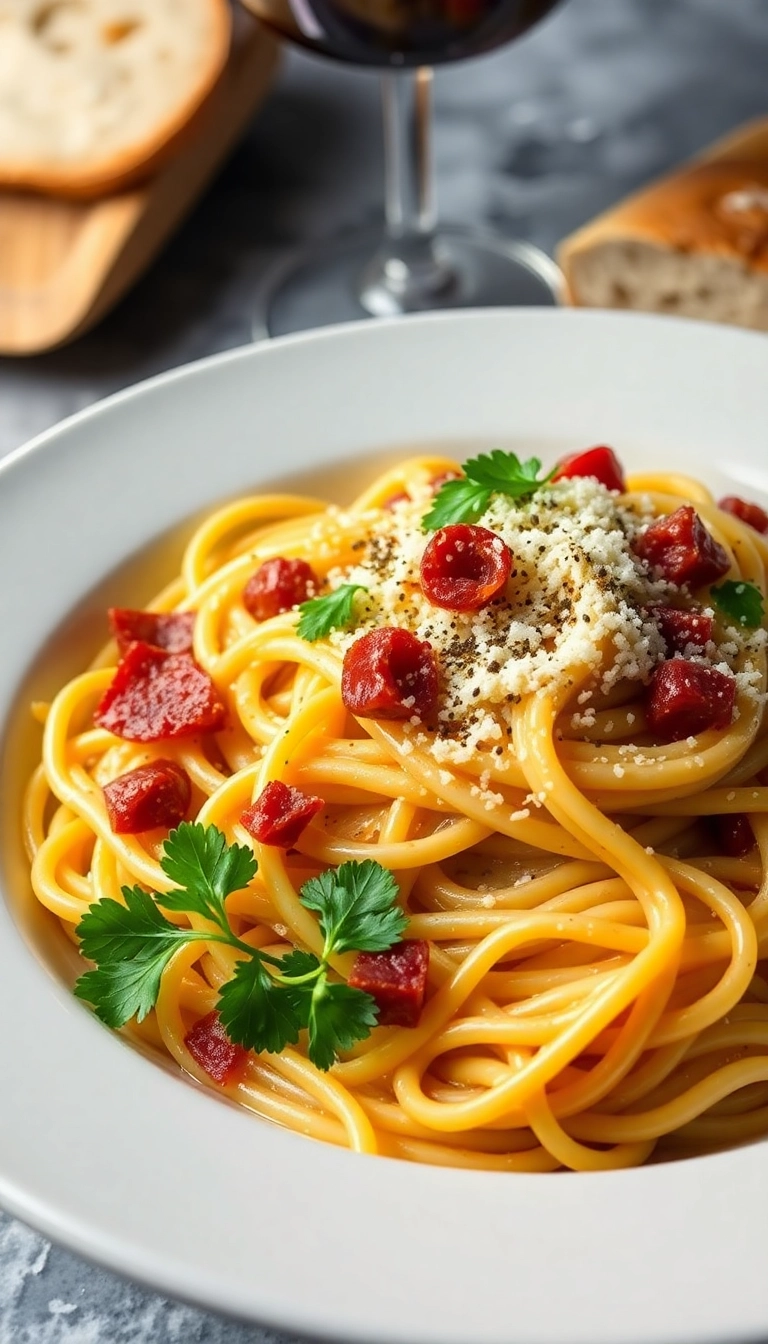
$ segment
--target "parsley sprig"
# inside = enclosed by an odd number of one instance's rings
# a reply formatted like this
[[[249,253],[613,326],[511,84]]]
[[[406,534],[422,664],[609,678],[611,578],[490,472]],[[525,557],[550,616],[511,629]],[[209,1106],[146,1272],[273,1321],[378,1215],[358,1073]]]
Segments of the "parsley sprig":
[[[334,628],[343,628],[349,625],[353,618],[356,593],[360,591],[367,592],[367,588],[359,584],[343,584],[327,594],[306,601],[300,604],[299,609],[300,617],[297,629],[299,636],[310,642],[323,638]]]
[[[741,580],[726,580],[721,584],[710,589],[711,595],[722,612],[733,621],[744,628],[757,628],[762,624],[764,613],[763,597],[758,587],[750,582]]]
[[[338,1054],[368,1036],[378,1017],[373,997],[332,977],[330,959],[344,951],[385,951],[402,937],[408,919],[397,903],[398,890],[393,875],[373,860],[346,863],[304,883],[299,895],[304,907],[316,912],[324,942],[321,956],[296,948],[280,959],[238,937],[229,922],[224,902],[230,894],[247,886],[258,869],[251,849],[228,842],[216,827],[184,822],[168,835],[161,860],[162,871],[178,886],[155,896],[138,886],[121,888],[125,905],[108,897],[90,907],[77,927],[81,952],[96,965],[77,980],[74,994],[91,1004],[105,1025],[118,1029],[134,1017],[140,1022],[156,1004],[163,973],[176,951],[191,942],[226,944],[241,953],[233,977],[222,986],[217,1007],[228,1038],[250,1050],[276,1052],[298,1041],[301,1030],[308,1030],[308,1057],[322,1071],[330,1068]],[[168,920],[159,909],[202,916],[210,925],[207,929],[182,928]]]
[[[497,449],[488,454],[481,454],[465,462],[462,468],[464,474],[461,478],[446,481],[438,491],[430,508],[422,520],[422,530],[433,531],[450,524],[476,521],[486,510],[493,494],[501,494],[513,499],[521,499],[533,493],[553,478],[555,468],[540,479],[538,475],[542,465],[540,459],[533,457],[523,462],[513,453]]]

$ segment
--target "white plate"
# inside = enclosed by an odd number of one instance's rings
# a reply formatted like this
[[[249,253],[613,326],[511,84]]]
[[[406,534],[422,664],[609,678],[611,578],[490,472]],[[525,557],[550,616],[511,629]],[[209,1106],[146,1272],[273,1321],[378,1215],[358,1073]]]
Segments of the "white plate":
[[[669,319],[543,311],[485,312],[343,328],[235,352],[154,380],[76,416],[0,465],[0,720],[5,726],[2,761],[0,948],[0,1204],[42,1231],[91,1258],[171,1294],[295,1332],[380,1344],[697,1344],[768,1337],[768,1142],[701,1159],[602,1175],[504,1175],[444,1170],[349,1154],[265,1124],[152,1063],[102,1028],[58,978],[59,954],[45,922],[19,919],[13,908],[26,879],[18,838],[19,793],[29,737],[23,699],[50,688],[51,670],[29,670],[51,631],[77,607],[68,640],[51,646],[56,671],[83,661],[97,641],[92,614],[112,601],[143,599],[153,586],[139,574],[134,592],[119,574],[96,594],[93,585],[164,530],[224,496],[335,462],[347,496],[379,452],[431,443],[524,445],[544,457],[601,440],[615,444],[626,464],[675,466],[703,475],[715,488],[768,494],[768,339]]]

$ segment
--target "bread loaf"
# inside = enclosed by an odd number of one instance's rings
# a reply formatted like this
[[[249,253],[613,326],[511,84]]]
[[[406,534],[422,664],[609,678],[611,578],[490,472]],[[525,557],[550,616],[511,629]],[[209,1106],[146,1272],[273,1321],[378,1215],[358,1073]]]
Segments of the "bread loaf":
[[[666,312],[768,331],[768,120],[746,126],[706,151],[702,156],[615,206],[562,241],[557,255],[567,284],[567,301],[582,306]]]
[[[231,16],[228,0],[0,0],[0,186],[79,196],[96,195],[121,188],[152,172],[174,147],[218,79],[229,51]]]

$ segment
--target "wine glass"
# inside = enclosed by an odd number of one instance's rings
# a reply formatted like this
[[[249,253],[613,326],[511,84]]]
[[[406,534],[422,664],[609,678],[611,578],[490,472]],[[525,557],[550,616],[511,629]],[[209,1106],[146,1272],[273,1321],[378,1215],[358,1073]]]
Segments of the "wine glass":
[[[553,304],[559,298],[561,279],[557,266],[538,248],[478,230],[437,226],[430,142],[432,66],[481,54],[517,39],[555,7],[560,0],[243,0],[247,7],[270,29],[313,52],[382,71],[385,160],[385,223],[378,240],[369,234],[347,236],[282,263],[263,279],[255,335],[275,335],[300,328],[365,317],[458,307]]]

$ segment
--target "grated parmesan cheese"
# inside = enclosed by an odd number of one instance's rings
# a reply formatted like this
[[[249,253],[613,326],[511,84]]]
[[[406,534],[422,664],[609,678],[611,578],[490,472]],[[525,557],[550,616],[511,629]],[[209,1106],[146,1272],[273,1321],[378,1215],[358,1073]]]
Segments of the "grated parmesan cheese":
[[[664,639],[648,607],[674,604],[680,589],[662,579],[654,579],[632,550],[632,542],[654,517],[650,499],[634,511],[592,478],[573,478],[551,483],[521,502],[496,494],[477,523],[495,532],[512,551],[513,570],[505,593],[477,612],[451,612],[431,605],[420,588],[420,560],[430,536],[420,527],[427,499],[407,499],[367,517],[368,538],[351,567],[329,573],[330,587],[352,582],[368,590],[359,596],[356,628],[333,631],[328,638],[343,652],[363,631],[388,625],[407,629],[434,648],[440,672],[440,700],[434,733],[416,735],[439,763],[465,763],[479,752],[494,751],[498,761],[510,740],[514,707],[523,697],[567,682],[575,668],[592,676],[592,688],[579,691],[571,725],[576,730],[596,725],[593,691],[605,693],[624,681],[647,682],[655,666],[667,656]],[[746,633],[728,627],[724,643],[697,652],[693,659],[735,674],[739,693],[762,695],[761,674],[745,655],[765,645],[765,631]],[[490,776],[486,770],[475,793],[488,803]],[[340,514],[334,522],[343,531],[349,520]],[[421,720],[414,714],[409,722],[417,727]]]

